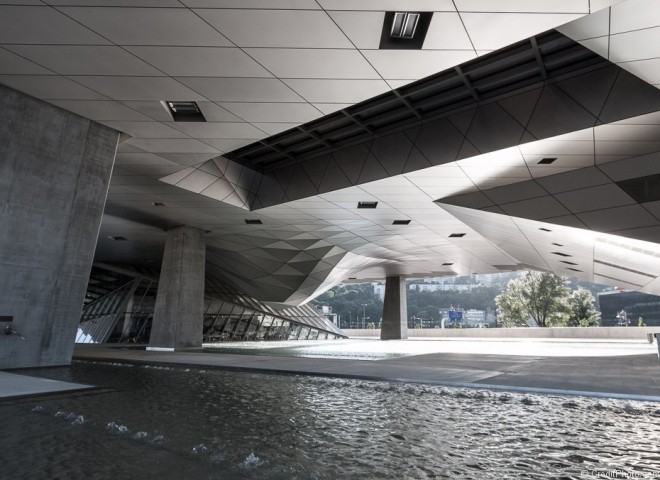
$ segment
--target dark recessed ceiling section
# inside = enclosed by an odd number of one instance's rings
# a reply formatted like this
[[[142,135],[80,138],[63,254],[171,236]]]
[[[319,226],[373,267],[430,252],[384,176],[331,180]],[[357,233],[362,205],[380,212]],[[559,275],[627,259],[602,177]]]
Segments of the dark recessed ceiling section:
[[[656,201],[660,200],[660,174],[656,174],[648,176],[635,178],[616,182],[616,184],[638,203],[642,203]]]
[[[192,101],[165,101],[167,102],[162,102],[172,117],[175,122],[206,122],[205,118],[196,102]]]
[[[395,225],[409,225],[411,221],[412,220],[408,219],[406,220],[394,220],[392,224]]]
[[[259,219],[245,219],[245,223],[248,225],[261,225],[262,223],[263,222]]]
[[[503,98],[544,82],[549,84],[564,79],[567,75],[574,76],[612,65],[594,52],[554,30],[550,30],[531,38],[406,85],[331,114],[225,154],[227,158],[261,172],[270,172],[297,162],[370,141],[382,136],[450,116],[463,109]],[[418,21],[415,37],[423,30],[423,12]],[[408,43],[411,39],[399,39]]]
[[[359,209],[373,209],[377,208],[378,202],[376,201],[359,201],[357,207]]]
[[[421,49],[424,43],[425,38],[429,28],[433,12],[386,12],[385,14],[379,49]]]

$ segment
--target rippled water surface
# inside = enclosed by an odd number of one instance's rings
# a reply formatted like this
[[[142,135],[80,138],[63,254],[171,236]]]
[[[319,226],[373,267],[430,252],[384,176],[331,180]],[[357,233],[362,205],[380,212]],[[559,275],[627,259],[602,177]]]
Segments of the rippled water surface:
[[[631,478],[660,478],[660,404],[556,397],[394,383],[189,369],[74,362],[73,367],[30,371],[33,375],[109,387],[113,392],[0,405],[1,434],[0,439],[0,479],[123,479],[127,478],[192,479],[381,479],[454,478],[487,479],[518,478],[586,478],[617,469],[639,475]]]

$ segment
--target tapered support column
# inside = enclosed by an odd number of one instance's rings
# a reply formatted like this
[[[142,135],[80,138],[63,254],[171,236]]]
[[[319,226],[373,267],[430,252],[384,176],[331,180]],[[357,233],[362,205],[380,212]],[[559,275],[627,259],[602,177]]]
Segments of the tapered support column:
[[[186,226],[181,226],[169,231],[166,241],[148,350],[173,350],[177,348],[202,347],[205,264],[205,231]]]
[[[404,277],[398,276],[386,278],[385,292],[383,313],[381,325],[381,340],[398,339],[408,339],[407,314],[406,283]]]
[[[0,85],[0,229],[0,369],[60,365],[68,365],[71,360],[75,339],[113,166],[119,133],[112,129]]]

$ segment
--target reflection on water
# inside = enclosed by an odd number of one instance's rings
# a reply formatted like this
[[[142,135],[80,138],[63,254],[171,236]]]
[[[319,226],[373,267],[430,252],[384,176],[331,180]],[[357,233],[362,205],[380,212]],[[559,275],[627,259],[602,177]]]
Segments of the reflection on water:
[[[419,385],[296,376],[271,375],[177,368],[77,362],[70,368],[46,369],[29,373],[61,380],[100,385],[116,390],[110,393],[16,403],[0,407],[2,478],[50,479],[55,478],[265,479],[466,478],[579,478],[582,471],[621,469],[660,476],[660,405],[649,403],[554,397]]]

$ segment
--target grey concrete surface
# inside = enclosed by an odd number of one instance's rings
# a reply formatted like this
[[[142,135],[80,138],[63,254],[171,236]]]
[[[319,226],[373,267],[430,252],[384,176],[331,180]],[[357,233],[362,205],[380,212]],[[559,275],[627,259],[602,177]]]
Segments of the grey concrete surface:
[[[77,346],[74,357],[82,360],[124,362],[216,368],[231,370],[302,374],[380,380],[532,391],[543,393],[569,394],[660,401],[660,365],[655,354],[599,357],[557,357],[437,353],[371,361],[329,358],[307,358],[266,355],[205,353],[188,351],[166,352],[149,352],[142,350],[96,346]]]
[[[149,348],[168,348],[201,347],[203,330],[205,262],[205,231],[182,225],[169,231],[166,241],[159,281]]]
[[[380,336],[381,340],[402,339],[408,338],[407,315],[407,300],[406,281],[405,277],[398,276],[386,277],[386,282]]]
[[[10,373],[0,371],[0,400],[4,400],[35,396],[66,393],[82,391],[97,388],[93,386],[60,381]]]
[[[107,127],[0,85],[0,207],[0,315],[13,317],[11,323],[0,322],[0,328],[10,327],[21,335],[0,335],[0,368],[13,368],[69,364],[73,348],[73,344],[91,267],[118,140],[118,133]]]

